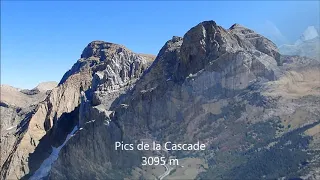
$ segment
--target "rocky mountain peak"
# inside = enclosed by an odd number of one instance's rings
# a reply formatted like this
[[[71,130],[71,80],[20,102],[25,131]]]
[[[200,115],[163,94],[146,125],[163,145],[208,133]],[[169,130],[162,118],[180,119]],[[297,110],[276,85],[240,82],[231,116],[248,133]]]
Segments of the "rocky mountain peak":
[[[229,29],[232,29],[240,27],[245,27],[240,24],[236,23],[232,25]]]
[[[216,24],[215,21],[205,21],[192,28],[185,34],[183,38],[183,42],[181,48],[181,52],[182,66],[185,66],[183,71],[190,73],[194,73],[204,68],[205,65],[210,61],[216,59],[221,55],[226,52],[229,44],[228,42],[232,43],[237,41],[233,40],[230,40],[231,36],[229,36],[226,30]]]
[[[265,55],[274,60],[267,59],[276,62],[276,64],[281,65],[279,52],[275,44],[268,39],[258,34],[253,31],[238,24],[234,24],[229,30],[227,30],[220,26],[214,21],[205,21],[190,29],[184,36],[180,51],[181,63],[179,66],[179,74],[186,76],[190,74],[193,74],[206,67],[210,64],[215,63],[219,67],[225,67],[226,64],[231,57],[226,57],[232,54],[236,54],[238,52],[246,52],[250,56],[260,56]],[[218,65],[217,63],[219,59],[221,60]],[[222,61],[224,58],[227,60]]]
[[[278,65],[282,65],[282,63],[280,59],[280,55],[279,51],[277,47],[272,41],[265,37],[257,33],[250,29],[238,24],[234,24],[229,28],[229,32],[233,34],[236,38],[241,48],[246,49],[244,50],[258,51],[274,58],[278,64]]]
[[[115,71],[119,74],[123,66],[129,66],[132,61],[140,61],[144,64],[148,64],[152,61],[153,57],[148,56],[139,54],[133,52],[127,48],[125,46],[113,43],[102,41],[92,41],[85,47],[81,55],[81,57],[73,66],[63,77],[59,84],[64,83],[69,76],[76,73],[80,72],[84,70],[90,70],[93,74],[98,71],[109,69],[108,72],[112,74],[113,73],[111,69],[118,69]]]
[[[134,53],[122,45],[101,41],[91,41],[84,49],[80,58],[72,67],[69,71],[65,73],[57,87],[48,92],[44,99],[38,103],[30,110],[30,114],[25,113],[27,117],[17,127],[22,134],[28,134],[28,137],[22,135],[17,137],[17,141],[22,143],[9,150],[4,156],[10,155],[10,160],[6,161],[0,161],[1,165],[0,179],[7,179],[1,177],[7,177],[10,179],[20,178],[28,172],[33,173],[34,169],[28,169],[28,163],[19,164],[21,162],[34,161],[29,158],[29,154],[39,150],[35,150],[41,139],[50,138],[49,144],[54,147],[62,142],[75,125],[83,125],[86,114],[86,112],[95,112],[100,109],[93,108],[89,109],[85,108],[92,104],[99,105],[103,103],[105,109],[109,105],[119,96],[132,86],[132,85],[148,67],[154,56],[145,54]],[[18,102],[22,102],[20,96],[24,97],[36,91],[40,92],[51,87],[51,83],[47,83],[38,85],[33,91],[26,91],[22,93],[16,89],[16,93],[10,93],[7,99],[16,99],[20,98]],[[51,150],[51,146],[43,146],[39,153],[45,152]],[[26,171],[15,170],[15,167],[22,165],[21,169],[26,169]],[[1,105],[8,107],[9,102],[1,103]],[[12,125],[8,123],[5,127],[7,128]],[[44,93],[35,92],[36,95]],[[8,116],[8,122],[10,122],[10,116]],[[1,101],[3,98],[3,94],[1,94]],[[12,148],[15,141],[12,141]],[[12,91],[9,87],[7,91]],[[93,102],[87,102],[88,99]],[[20,121],[24,116],[19,118]]]
[[[231,31],[237,31],[239,33],[246,34],[251,33],[255,33],[254,31],[242,25],[236,23],[232,25],[229,29]]]
[[[174,43],[182,40],[184,38],[177,36],[173,36],[172,39],[173,44]]]
[[[109,147],[116,141],[134,142],[138,139],[155,139],[161,141],[191,142],[199,139],[211,145],[212,149],[206,153],[195,155],[207,161],[210,168],[205,174],[200,174],[198,179],[217,179],[221,178],[230,179],[253,179],[271,174],[267,179],[274,179],[274,173],[292,173],[287,170],[276,168],[265,169],[265,164],[260,166],[262,161],[269,163],[271,168],[277,161],[284,167],[289,163],[280,160],[290,151],[282,150],[288,139],[278,141],[276,137],[279,128],[283,129],[282,122],[288,121],[286,113],[292,115],[292,108],[300,108],[299,102],[289,98],[287,102],[283,98],[277,105],[278,92],[295,92],[286,88],[294,81],[290,76],[280,80],[277,73],[288,67],[286,63],[282,66],[278,49],[271,41],[249,29],[237,24],[226,30],[212,21],[205,21],[192,28],[181,38],[175,36],[165,43],[153,64],[135,84],[131,91],[125,91],[119,97],[121,86],[130,80],[126,74],[132,70],[127,67],[123,67],[125,74],[118,76],[117,67],[97,72],[93,82],[98,82],[91,109],[89,103],[81,103],[79,116],[83,117],[80,124],[84,130],[80,131],[76,140],[70,142],[62,153],[51,171],[50,179],[67,179],[67,177],[82,178],[88,174],[78,174],[77,172],[94,172],[98,178],[117,179],[109,172],[118,170],[124,167],[140,167],[140,161],[135,159],[141,151],[134,154],[119,154]],[[268,97],[262,94],[263,88],[270,83],[275,83],[276,97]],[[133,172],[122,175],[131,179],[157,179],[144,173],[133,177]],[[217,155],[235,158],[229,162],[217,161]],[[254,132],[262,133],[258,139],[248,138],[248,134]],[[237,162],[244,157],[249,159],[241,160],[245,163],[235,167],[233,161]],[[187,154],[171,153],[179,158],[185,158]],[[277,140],[280,145],[270,147],[269,142],[273,142]],[[216,168],[222,169],[223,173],[216,176]],[[293,161],[295,156],[301,153],[296,151],[294,155],[288,158]],[[257,171],[251,172],[252,167],[262,167]],[[85,125],[92,119],[96,120],[91,125]],[[123,161],[122,157],[131,157],[129,161]],[[97,144],[99,148],[92,147],[91,142]],[[254,153],[247,157],[243,156],[244,153]],[[241,152],[241,159],[237,157],[237,152]],[[265,146],[269,149],[259,151]],[[228,170],[223,167],[234,166]],[[270,152],[274,159],[270,161]],[[283,89],[279,83],[285,84]],[[287,134],[280,138],[288,138]],[[296,172],[298,166],[291,171]],[[297,139],[292,137],[292,143]],[[266,143],[260,147],[260,142]],[[279,152],[279,156],[272,153]],[[188,177],[183,179],[197,179]],[[300,122],[305,124],[305,119]],[[110,162],[111,166],[104,162]],[[86,170],[91,168],[95,170]]]
[[[119,53],[123,51],[129,51],[128,49],[121,45],[116,44],[108,42],[102,41],[91,41],[83,51],[81,55],[81,58],[88,58],[93,57],[100,58],[106,58],[107,55],[110,55],[115,53]],[[104,59],[100,59],[102,60]]]
[[[314,70],[307,72],[292,72],[296,66],[294,57],[286,57],[282,67],[278,49],[270,40],[239,24],[232,25],[229,29],[225,29],[213,21],[205,21],[192,28],[182,37],[173,36],[162,48],[152,66],[148,64],[154,59],[152,55],[135,53],[120,45],[102,41],[93,41],[84,48],[81,57],[63,77],[58,87],[54,88],[46,98],[15,121],[21,123],[16,125],[8,123],[4,126],[7,133],[17,129],[18,134],[7,141],[5,136],[5,146],[12,147],[2,153],[0,179],[128,179],[163,179],[165,176],[158,176],[141,166],[141,156],[150,156],[148,151],[115,151],[112,145],[119,141],[131,143],[146,139],[163,142],[169,140],[173,142],[191,143],[197,141],[205,142],[210,149],[204,153],[194,152],[164,152],[167,157],[175,156],[185,163],[190,156],[190,162],[197,160],[207,167],[203,172],[198,172],[192,177],[185,177],[181,179],[255,179],[259,178],[272,179],[297,171],[301,163],[307,162],[307,158],[300,155],[304,152],[298,135],[307,129],[293,129],[304,125],[307,121],[314,122],[319,119],[318,105],[319,93],[318,65]],[[301,114],[313,114],[298,122]],[[4,106],[6,112],[14,110]],[[215,157],[227,157],[226,161]],[[305,99],[291,99],[295,96]],[[294,122],[287,117],[294,116]],[[258,167],[256,171],[252,172],[253,167]],[[12,121],[8,115],[7,122]],[[270,142],[276,143],[270,147]],[[271,153],[273,159],[269,161]]]

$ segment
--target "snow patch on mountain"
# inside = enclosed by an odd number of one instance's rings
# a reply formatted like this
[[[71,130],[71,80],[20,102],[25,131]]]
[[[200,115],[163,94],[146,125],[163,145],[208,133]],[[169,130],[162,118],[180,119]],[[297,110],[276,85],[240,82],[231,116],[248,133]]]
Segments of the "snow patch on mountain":
[[[73,130],[68,134],[66,139],[63,143],[63,144],[56,148],[54,147],[52,147],[52,152],[48,158],[44,160],[40,167],[33,175],[29,180],[41,180],[47,176],[48,176],[49,173],[51,169],[53,163],[57,160],[60,150],[64,147],[67,142],[75,133],[78,129],[78,126],[75,126]]]

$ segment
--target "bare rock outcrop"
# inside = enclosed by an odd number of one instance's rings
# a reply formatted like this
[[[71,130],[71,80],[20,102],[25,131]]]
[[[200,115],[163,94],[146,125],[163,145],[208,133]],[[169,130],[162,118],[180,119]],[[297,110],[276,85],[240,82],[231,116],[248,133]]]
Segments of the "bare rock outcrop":
[[[300,135],[305,131],[317,127],[320,112],[315,107],[319,105],[317,70],[319,63],[306,59],[290,57],[281,57],[275,45],[269,40],[249,29],[237,24],[233,25],[230,29],[225,29],[219,26],[213,21],[207,21],[199,24],[187,32],[183,38],[175,36],[164,45],[153,63],[133,85],[116,98],[112,97],[108,102],[99,99],[103,93],[111,95],[113,89],[103,88],[121,84],[120,79],[114,78],[111,84],[103,80],[103,75],[97,75],[97,89],[99,93],[94,92],[94,98],[90,98],[90,94],[85,95],[82,111],[78,112],[86,114],[83,127],[66,146],[50,172],[49,179],[75,179],[83,177],[87,178],[132,179],[157,178],[141,164],[140,158],[149,154],[144,151],[116,151],[111,148],[115,141],[123,141],[127,143],[133,143],[142,139],[155,140],[161,142],[192,143],[199,140],[207,145],[207,152],[167,152],[181,160],[189,156],[202,159],[208,163],[209,168],[196,176],[201,179],[236,179],[279,178],[283,174],[289,177],[296,177],[314,165],[307,166],[302,168],[301,163],[307,160],[313,151],[308,148],[307,144],[314,143],[309,137]],[[291,87],[284,85],[289,82],[300,87],[307,83],[309,88],[302,92],[292,91]],[[305,120],[298,119],[302,112]],[[307,77],[308,72],[315,74]],[[288,122],[293,123],[287,129]],[[295,120],[290,120],[291,114]],[[279,166],[274,168],[274,163]],[[256,167],[256,171],[251,170]]]
[[[1,156],[0,165],[3,165],[15,144],[16,138],[15,134],[19,125],[23,119],[28,117],[29,113],[33,111],[37,104],[44,100],[46,97],[48,92],[56,86],[56,83],[52,82],[47,82],[39,84],[37,87],[43,86],[41,84],[46,84],[47,84],[46,88],[40,88],[40,91],[36,88],[31,90],[15,88],[11,86],[5,85],[1,85],[1,91],[0,89],[1,95],[0,101],[1,119],[0,129],[1,141]],[[47,85],[50,84],[50,86]]]
[[[317,177],[319,138],[320,112],[318,108],[320,104],[319,84],[320,80],[318,74],[320,67],[319,62],[311,59],[291,56],[281,56],[276,46],[271,41],[249,29],[237,24],[226,30],[212,21],[205,21],[192,28],[182,37],[175,36],[164,45],[151,65],[146,56],[132,52],[123,46],[101,41],[92,41],[84,50],[80,58],[61,80],[58,87],[54,88],[45,100],[23,121],[27,126],[19,125],[16,144],[1,168],[1,177],[6,178],[91,179],[151,179],[158,178],[149,167],[141,165],[141,156],[153,156],[152,152],[135,150],[123,151],[114,149],[114,142],[134,143],[145,140],[151,141],[181,143],[193,143],[199,141],[206,144],[206,151],[176,151],[156,152],[160,156],[173,156],[183,161],[191,157],[198,160],[190,163],[204,162],[202,170],[194,172],[196,179],[267,179],[307,177]],[[50,159],[51,155],[55,155],[55,160]],[[174,171],[167,176],[175,176]],[[186,175],[183,179],[191,179]],[[177,170],[182,167],[176,166]]]
[[[272,92],[280,93],[287,90],[279,88],[275,85],[290,77],[286,71],[298,71],[298,74],[308,72],[312,63],[299,68],[304,60],[297,61],[290,57],[286,58],[281,57],[276,46],[271,41],[249,29],[237,24],[233,25],[230,29],[225,29],[219,26],[213,21],[205,21],[190,29],[183,37],[174,37],[163,46],[154,62],[131,87],[124,89],[123,93],[113,95],[114,87],[121,89],[122,79],[116,76],[110,81],[106,81],[105,75],[112,77],[112,71],[105,71],[95,74],[95,91],[84,95],[82,107],[79,114],[85,113],[82,128],[60,153],[61,155],[53,166],[49,178],[54,179],[75,179],[83,177],[107,178],[111,179],[124,178],[132,179],[147,178],[156,178],[141,166],[139,159],[143,155],[147,156],[147,152],[129,151],[116,151],[110,148],[116,140],[128,143],[143,139],[156,140],[162,142],[169,141],[191,143],[198,140],[207,144],[209,149],[204,153],[182,153],[169,152],[180,159],[189,156],[205,159],[209,164],[209,169],[205,172],[197,174],[199,178],[232,179],[236,177],[249,178],[260,178],[267,172],[269,178],[275,178],[282,173],[294,176],[297,171],[300,160],[296,160],[290,170],[286,169],[287,160],[295,156],[304,159],[308,150],[307,145],[297,149],[299,142],[310,143],[309,138],[300,137],[299,133],[316,125],[319,111],[314,108],[308,108],[310,104],[318,105],[319,101],[308,101],[305,96],[312,96],[319,100],[318,94],[314,91],[305,90],[303,95],[276,97]],[[308,120],[308,126],[300,119],[290,134],[288,129],[281,129],[292,112],[303,112]],[[276,168],[264,169],[259,162],[269,162],[272,158],[284,168]],[[271,141],[276,141],[280,145],[269,148],[271,150],[260,150],[267,147]],[[308,82],[311,89],[318,88],[316,79]],[[289,150],[280,148],[289,140],[293,143]],[[257,176],[250,171],[251,163],[258,167]],[[290,157],[278,158],[287,155],[287,150],[292,152]],[[317,62],[313,62],[314,69],[320,66]],[[273,157],[269,157],[269,153],[280,153]],[[231,157],[226,160],[215,157]],[[90,55],[99,52],[88,51]],[[277,140],[277,134],[283,138]],[[96,144],[86,143],[90,140]],[[290,59],[295,62],[289,64]],[[96,158],[103,156],[103,160]],[[108,101],[103,101],[107,97]]]
[[[14,179],[27,178],[31,175],[39,168],[41,163],[51,150],[50,146],[57,146],[66,136],[72,129],[65,127],[60,128],[66,124],[73,127],[79,123],[79,115],[73,117],[73,114],[77,114],[81,100],[81,92],[98,90],[101,89],[112,91],[123,88],[136,79],[150,63],[150,56],[148,62],[144,57],[132,52],[123,46],[101,41],[93,41],[84,49],[80,59],[73,66],[62,78],[58,86],[51,91],[44,101],[38,104],[33,112],[23,120],[17,128],[16,139],[14,146],[9,154],[5,156],[5,163],[1,165],[1,176],[4,180],[5,178]],[[37,87],[38,90],[46,89],[48,85],[42,86]],[[50,142],[45,142],[47,139],[51,139]],[[31,155],[36,158],[30,159]],[[42,142],[47,145],[41,145]]]

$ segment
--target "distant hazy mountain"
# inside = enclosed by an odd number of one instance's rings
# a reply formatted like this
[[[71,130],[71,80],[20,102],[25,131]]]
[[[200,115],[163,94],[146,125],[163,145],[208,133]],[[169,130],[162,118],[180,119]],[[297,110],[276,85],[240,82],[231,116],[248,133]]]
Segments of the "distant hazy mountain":
[[[314,26],[309,26],[295,43],[291,45],[287,44],[285,44],[279,47],[281,54],[288,55],[296,55],[309,57],[319,59],[320,55],[320,49],[319,51],[320,45],[320,39],[318,31]]]
[[[38,103],[38,102],[43,100],[43,98],[48,90],[52,90],[53,88],[57,86],[57,82],[51,81],[49,82],[45,82],[41,83],[34,88],[30,90],[28,89],[22,89],[10,86],[11,85],[1,85],[1,98],[0,102],[5,104],[14,106],[22,108],[30,105]]]
[[[299,40],[297,40],[301,42],[311,40],[315,38],[319,37],[319,35],[315,27],[313,26],[309,26],[304,32],[301,36]]]
[[[49,81],[47,82],[43,82],[36,86],[34,89],[36,89],[40,91],[46,91],[51,90],[57,86],[58,84],[57,82],[53,81]]]

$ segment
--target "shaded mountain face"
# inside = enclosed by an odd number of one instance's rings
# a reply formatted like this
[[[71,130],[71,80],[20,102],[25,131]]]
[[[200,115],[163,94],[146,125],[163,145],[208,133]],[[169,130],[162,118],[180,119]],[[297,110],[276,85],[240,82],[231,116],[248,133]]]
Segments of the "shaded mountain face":
[[[80,59],[64,76],[59,84],[26,120],[27,127],[17,133],[15,146],[1,168],[1,178],[41,179],[45,177],[49,179],[153,179],[157,178],[180,179],[258,179],[295,178],[318,179],[319,173],[320,119],[320,65],[318,61],[304,57],[294,56],[281,56],[276,46],[271,41],[249,29],[237,24],[226,30],[212,21],[205,21],[192,28],[182,37],[175,36],[164,45],[151,65],[148,56],[132,52],[123,46],[101,41],[94,41],[85,48]],[[199,141],[206,144],[206,151],[127,151],[115,150],[114,144],[118,142],[134,143],[141,141],[155,141],[163,143],[170,141],[174,143],[195,143]],[[179,160],[179,165],[164,166],[141,166],[142,156],[155,156],[174,157]]]
[[[288,55],[295,55],[304,56],[312,58],[319,59],[320,57],[320,39],[319,34],[315,27],[313,26],[309,26],[295,43],[291,45],[287,44],[285,44],[279,47],[281,54]]]

